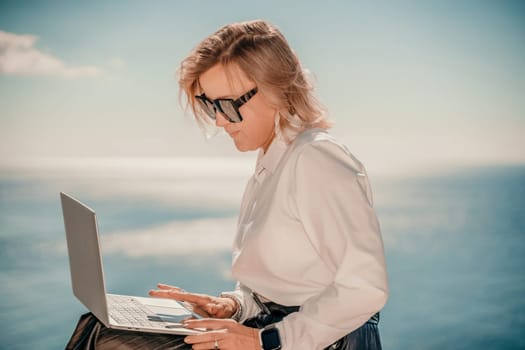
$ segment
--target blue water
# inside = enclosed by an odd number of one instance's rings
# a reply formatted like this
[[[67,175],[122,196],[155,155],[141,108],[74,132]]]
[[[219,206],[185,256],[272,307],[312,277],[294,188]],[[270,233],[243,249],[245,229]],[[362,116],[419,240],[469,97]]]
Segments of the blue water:
[[[380,220],[384,237],[391,291],[390,297],[381,317],[380,328],[384,349],[525,349],[525,341],[521,335],[525,327],[525,167],[475,168],[424,176],[373,181],[375,204]],[[0,349],[59,349],[64,347],[80,315],[86,311],[71,293],[67,255],[63,247],[65,240],[58,193],[61,189],[59,182],[35,196],[30,195],[34,189],[41,188],[47,180],[18,180],[4,177],[0,184]],[[107,287],[111,292],[143,295],[159,281],[176,284],[190,290],[214,294],[232,288],[234,283],[221,271],[229,262],[229,252],[221,251],[204,257],[132,257],[121,254],[104,254]],[[234,209],[194,205],[190,207],[174,206],[154,199],[134,201],[117,198],[87,198],[81,198],[97,210],[103,235],[134,228],[147,228],[170,222],[236,215]]]

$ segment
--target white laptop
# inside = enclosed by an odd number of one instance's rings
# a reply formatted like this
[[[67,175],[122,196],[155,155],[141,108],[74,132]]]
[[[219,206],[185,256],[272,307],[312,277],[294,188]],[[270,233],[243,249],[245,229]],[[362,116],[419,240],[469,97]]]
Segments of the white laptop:
[[[100,320],[106,327],[111,328],[156,333],[181,334],[185,335],[199,333],[199,330],[184,328],[181,323],[185,318],[200,317],[191,311],[191,306],[169,299],[129,296],[110,294],[106,293],[102,259],[100,251],[99,239],[96,215],[94,211],[69,195],[61,192],[60,195],[65,227],[68,251],[73,292],[80,302]]]

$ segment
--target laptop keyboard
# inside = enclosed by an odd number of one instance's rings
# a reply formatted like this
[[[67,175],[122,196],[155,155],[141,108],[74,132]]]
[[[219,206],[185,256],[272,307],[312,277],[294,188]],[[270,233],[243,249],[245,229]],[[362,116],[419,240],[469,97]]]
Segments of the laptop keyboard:
[[[130,325],[136,327],[143,327],[164,328],[163,320],[158,317],[155,320],[155,315],[139,302],[128,296],[116,295],[107,294],[109,315],[118,323],[124,325]],[[153,321],[148,320],[150,319],[154,319]]]

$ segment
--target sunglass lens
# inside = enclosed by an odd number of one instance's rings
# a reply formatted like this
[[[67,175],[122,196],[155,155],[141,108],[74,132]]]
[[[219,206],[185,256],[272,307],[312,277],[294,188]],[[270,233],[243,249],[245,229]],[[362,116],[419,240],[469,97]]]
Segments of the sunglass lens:
[[[199,97],[198,101],[200,102],[201,106],[206,114],[212,119],[215,119],[215,108],[212,102],[211,102],[206,99],[200,99]]]
[[[239,115],[237,110],[234,105],[232,101],[228,100],[220,100],[218,101],[219,103],[220,109],[223,114],[230,122],[235,123],[242,121],[242,120]]]

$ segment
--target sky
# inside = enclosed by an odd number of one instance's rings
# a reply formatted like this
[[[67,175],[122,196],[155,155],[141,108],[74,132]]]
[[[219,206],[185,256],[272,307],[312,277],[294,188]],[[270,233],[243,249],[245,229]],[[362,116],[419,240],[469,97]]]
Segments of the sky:
[[[244,157],[254,159],[255,152],[240,155],[227,135],[220,134],[208,141],[179,103],[176,70],[179,63],[199,41],[226,23],[259,18],[267,19],[280,28],[303,63],[313,74],[317,93],[335,124],[332,132],[374,172],[416,171],[450,166],[525,163],[525,5],[520,1],[311,1],[218,2],[210,1],[50,1],[26,2],[0,1],[0,168],[23,164],[44,164],[51,158],[56,165],[86,159],[148,159]]]

